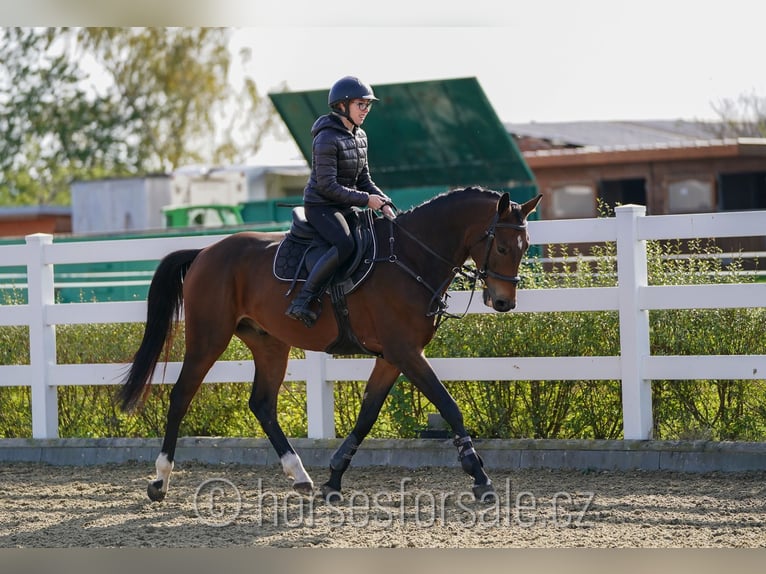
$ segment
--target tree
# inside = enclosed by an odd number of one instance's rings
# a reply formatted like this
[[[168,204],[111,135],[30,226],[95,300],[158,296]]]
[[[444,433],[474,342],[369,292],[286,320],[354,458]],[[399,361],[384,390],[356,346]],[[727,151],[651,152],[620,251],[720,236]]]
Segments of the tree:
[[[267,99],[261,97],[252,79],[247,78],[239,91],[230,84],[229,30],[220,28],[12,28],[0,31],[0,127],[7,136],[0,146],[0,203],[68,203],[69,180],[166,172],[188,163],[238,163],[256,152],[276,116]],[[95,61],[105,79],[97,87],[82,62]]]
[[[40,204],[68,202],[70,178],[108,174],[124,174],[131,160],[122,143],[124,130],[119,108],[110,98],[88,96],[82,86],[83,75],[76,64],[70,60],[58,33],[50,29],[5,28],[0,31],[0,132],[4,135],[0,140],[0,204]]]
[[[725,98],[712,106],[714,110],[720,119],[720,123],[715,124],[716,136],[722,138],[747,137],[766,137],[766,98],[758,96],[755,92],[743,94],[736,99]]]

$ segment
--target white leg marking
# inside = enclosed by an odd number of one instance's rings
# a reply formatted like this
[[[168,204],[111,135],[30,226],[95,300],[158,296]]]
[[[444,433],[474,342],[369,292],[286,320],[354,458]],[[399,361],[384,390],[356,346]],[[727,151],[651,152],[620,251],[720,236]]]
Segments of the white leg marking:
[[[157,480],[162,480],[162,486],[160,490],[164,493],[168,491],[169,478],[174,466],[174,463],[170,461],[165,453],[160,453],[156,461]]]
[[[294,483],[308,483],[313,485],[313,481],[306,472],[298,455],[294,453],[289,452],[284,455],[280,459],[284,473],[289,478],[293,479]]]

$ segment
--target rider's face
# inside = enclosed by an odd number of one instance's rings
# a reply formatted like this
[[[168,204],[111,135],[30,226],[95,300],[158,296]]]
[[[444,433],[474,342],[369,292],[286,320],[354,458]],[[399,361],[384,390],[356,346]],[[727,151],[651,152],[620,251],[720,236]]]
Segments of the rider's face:
[[[349,114],[356,125],[361,125],[371,109],[373,102],[369,100],[358,99],[350,101],[350,105]]]

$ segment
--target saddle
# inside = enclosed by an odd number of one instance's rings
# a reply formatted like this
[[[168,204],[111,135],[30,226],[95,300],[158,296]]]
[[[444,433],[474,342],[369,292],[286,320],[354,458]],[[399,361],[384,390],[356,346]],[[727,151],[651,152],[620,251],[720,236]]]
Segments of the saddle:
[[[326,348],[325,352],[332,354],[358,354],[377,355],[364,347],[359,341],[350,326],[346,296],[358,288],[368,276],[372,269],[377,255],[377,241],[374,231],[374,215],[372,210],[360,210],[355,208],[345,216],[355,243],[354,253],[335,273],[325,289],[330,295],[339,329],[338,338]],[[278,246],[273,263],[273,273],[276,279],[290,283],[285,295],[292,293],[298,283],[304,283],[314,265],[322,255],[331,245],[320,236],[306,219],[304,208],[300,206],[293,208],[291,226],[285,237]]]

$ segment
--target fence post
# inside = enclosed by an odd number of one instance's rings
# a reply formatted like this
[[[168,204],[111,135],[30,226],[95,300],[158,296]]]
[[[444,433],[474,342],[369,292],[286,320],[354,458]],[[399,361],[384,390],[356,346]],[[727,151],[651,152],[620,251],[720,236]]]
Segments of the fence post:
[[[324,352],[305,351],[307,373],[306,380],[308,438],[335,438],[334,403],[333,383],[326,380],[326,363],[328,356]]]
[[[645,206],[633,205],[623,205],[615,208],[617,223],[617,257],[618,279],[622,401],[624,438],[646,440],[651,438],[652,428],[652,403],[651,382],[642,378],[642,359],[650,355],[649,336],[649,311],[640,308],[639,289],[648,285],[646,242],[638,239],[638,219],[645,216],[646,210]]]
[[[46,307],[55,303],[53,265],[44,263],[44,252],[46,247],[52,244],[52,235],[39,233],[24,237],[29,250],[27,262],[27,290],[30,313],[29,334],[29,346],[31,373],[31,390],[32,434],[34,438],[58,438],[58,419],[57,388],[51,384],[49,366],[56,363],[56,337],[55,326],[46,323]]]

